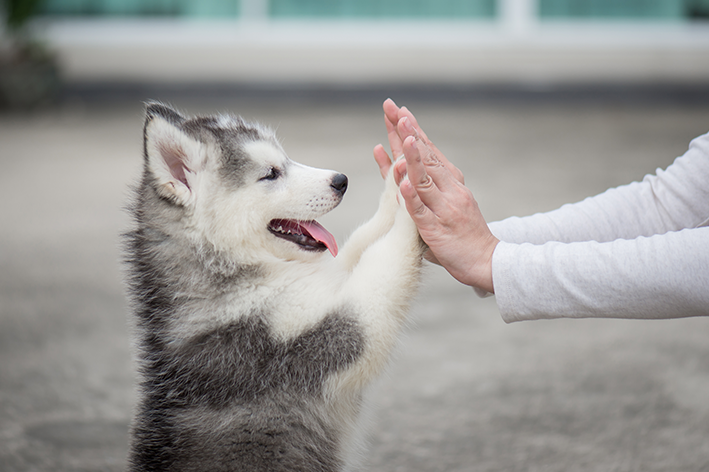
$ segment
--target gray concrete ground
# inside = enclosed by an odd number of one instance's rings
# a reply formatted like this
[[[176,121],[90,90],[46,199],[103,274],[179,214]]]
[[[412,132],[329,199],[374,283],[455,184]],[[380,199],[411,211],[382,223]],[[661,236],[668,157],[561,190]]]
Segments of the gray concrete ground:
[[[530,322],[507,325],[501,321],[493,299],[480,299],[437,267],[429,270],[412,316],[413,321],[389,370],[370,392],[370,446],[365,455],[366,471],[709,471],[709,318],[668,321],[572,320]],[[121,207],[140,167],[142,107],[137,99],[109,105],[72,103],[27,115],[0,115],[0,456],[1,471],[122,471],[127,449],[127,428],[133,402],[133,376],[119,261],[119,234],[129,223]],[[442,102],[411,99],[409,103],[440,148],[463,169],[488,219],[547,210],[635,179],[666,165],[683,152],[691,138],[709,130],[709,106],[640,103]],[[380,112],[381,95],[345,102],[174,99],[174,104],[191,112],[229,110],[276,126],[287,151],[297,161],[344,171],[350,178],[350,190],[342,205],[322,221],[341,240],[374,210],[381,182],[371,156],[371,147],[386,139]]]

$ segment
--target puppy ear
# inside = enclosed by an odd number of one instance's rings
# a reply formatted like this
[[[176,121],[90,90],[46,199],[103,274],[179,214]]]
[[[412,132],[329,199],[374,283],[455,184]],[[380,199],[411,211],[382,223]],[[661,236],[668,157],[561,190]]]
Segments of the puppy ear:
[[[155,179],[157,190],[163,196],[183,205],[187,203],[193,197],[193,188],[196,174],[201,170],[203,164],[204,146],[198,141],[187,135],[180,126],[186,119],[170,107],[157,103],[149,103],[146,112],[146,119],[144,131],[144,147],[147,167]]]

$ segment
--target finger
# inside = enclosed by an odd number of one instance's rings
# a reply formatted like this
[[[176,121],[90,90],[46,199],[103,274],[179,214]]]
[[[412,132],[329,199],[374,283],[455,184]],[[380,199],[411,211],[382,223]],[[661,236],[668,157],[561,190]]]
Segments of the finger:
[[[431,141],[426,138],[424,133],[416,125],[415,118],[412,116],[404,116],[399,121],[397,125],[398,133],[402,140],[409,136],[413,136],[420,140],[428,149],[433,158],[441,165],[447,168],[453,177],[462,184],[464,184],[464,177],[461,171],[450,162]]]
[[[432,227],[435,222],[435,216],[431,210],[427,207],[420,198],[413,184],[410,180],[405,180],[401,182],[400,189],[401,196],[404,198],[406,208],[408,212],[420,231],[425,230]]]
[[[431,150],[435,155],[440,163],[446,168],[457,181],[464,185],[464,176],[462,172],[453,164],[449,161],[443,153],[436,147],[434,143],[429,140],[425,141],[425,143]]]
[[[419,137],[420,135],[417,130],[412,124],[412,120],[408,117],[402,117],[397,123],[397,132],[401,139],[402,143],[409,137]]]
[[[428,174],[426,166],[423,161],[421,154],[416,144],[416,140],[413,136],[409,136],[404,141],[404,154],[406,162],[408,178],[413,188],[417,194],[430,194],[438,191],[433,180]]]
[[[399,118],[399,108],[394,101],[390,97],[384,101],[383,105],[383,109],[386,117],[390,122],[394,124],[398,122]]]
[[[412,126],[416,129],[418,134],[426,141],[429,141],[427,136],[418,123],[416,118],[413,114],[408,108],[404,106],[399,109],[397,119],[395,122],[399,122],[403,118],[405,117],[409,119]]]
[[[393,158],[396,159],[403,154],[402,141],[397,129],[396,125],[392,123],[385,116],[385,123],[387,131],[388,139]]]
[[[399,136],[396,124],[398,120],[397,118],[398,108],[391,99],[388,99],[383,106],[385,113],[385,124],[387,131],[388,139],[394,160],[403,154],[402,145],[402,138]]]
[[[392,163],[390,158],[381,144],[374,147],[373,153],[375,160],[379,166],[380,172],[383,178],[386,178],[391,167]]]
[[[435,153],[444,166],[446,166],[457,180],[464,184],[464,177],[461,171],[454,166],[437,148],[429,139],[418,123],[416,118],[406,106],[399,108],[391,99],[387,99],[384,104],[385,114],[387,118],[387,129],[389,133],[390,146],[394,137],[391,132],[393,130],[389,127],[389,123],[393,123],[397,124],[397,132],[399,139],[396,143],[396,151],[392,144],[392,151],[394,158],[400,155],[398,144],[408,136],[412,135],[416,135],[424,142],[428,144]],[[398,125],[404,117],[408,123],[411,129],[402,132]]]
[[[439,190],[444,193],[451,191],[462,185],[455,177],[441,159],[440,153],[436,153],[429,144],[424,142],[415,137],[415,144],[427,173]]]
[[[421,201],[437,215],[442,215],[449,211],[449,206],[445,193],[460,190],[456,187],[463,185],[454,178],[448,170],[436,157],[432,150],[424,143],[414,137],[407,137],[404,143],[404,154],[406,158],[408,175]]]
[[[429,142],[428,138],[424,131],[420,127],[415,117],[407,107],[403,107],[399,108],[390,97],[384,103],[384,109],[387,120],[394,125],[398,124],[403,117],[409,119],[412,126],[424,141]],[[402,142],[406,135],[399,133],[399,137]],[[394,157],[396,157],[397,153],[394,153]]]
[[[395,181],[398,186],[407,174],[406,165],[406,161],[403,159],[394,163],[394,177]]]

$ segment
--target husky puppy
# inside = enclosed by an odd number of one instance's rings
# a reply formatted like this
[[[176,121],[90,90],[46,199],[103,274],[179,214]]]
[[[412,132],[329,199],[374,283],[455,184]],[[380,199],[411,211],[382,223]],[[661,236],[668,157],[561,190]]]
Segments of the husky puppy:
[[[140,377],[139,400],[132,426],[130,471],[339,471],[350,469],[363,389],[386,363],[417,287],[424,246],[412,221],[397,199],[398,188],[390,174],[376,215],[354,233],[339,255],[334,238],[315,220],[339,205],[347,187],[347,177],[336,172],[308,167],[289,160],[272,131],[232,116],[209,116],[189,118],[160,103],[148,103],[144,131],[144,171],[131,208],[135,227],[124,236]]]

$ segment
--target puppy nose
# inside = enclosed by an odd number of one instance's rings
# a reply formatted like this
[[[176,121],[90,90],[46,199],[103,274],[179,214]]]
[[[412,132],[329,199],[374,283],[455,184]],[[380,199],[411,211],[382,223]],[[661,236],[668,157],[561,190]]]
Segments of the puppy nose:
[[[347,188],[348,184],[348,179],[346,175],[342,174],[337,174],[332,178],[331,186],[340,196],[344,194]]]

